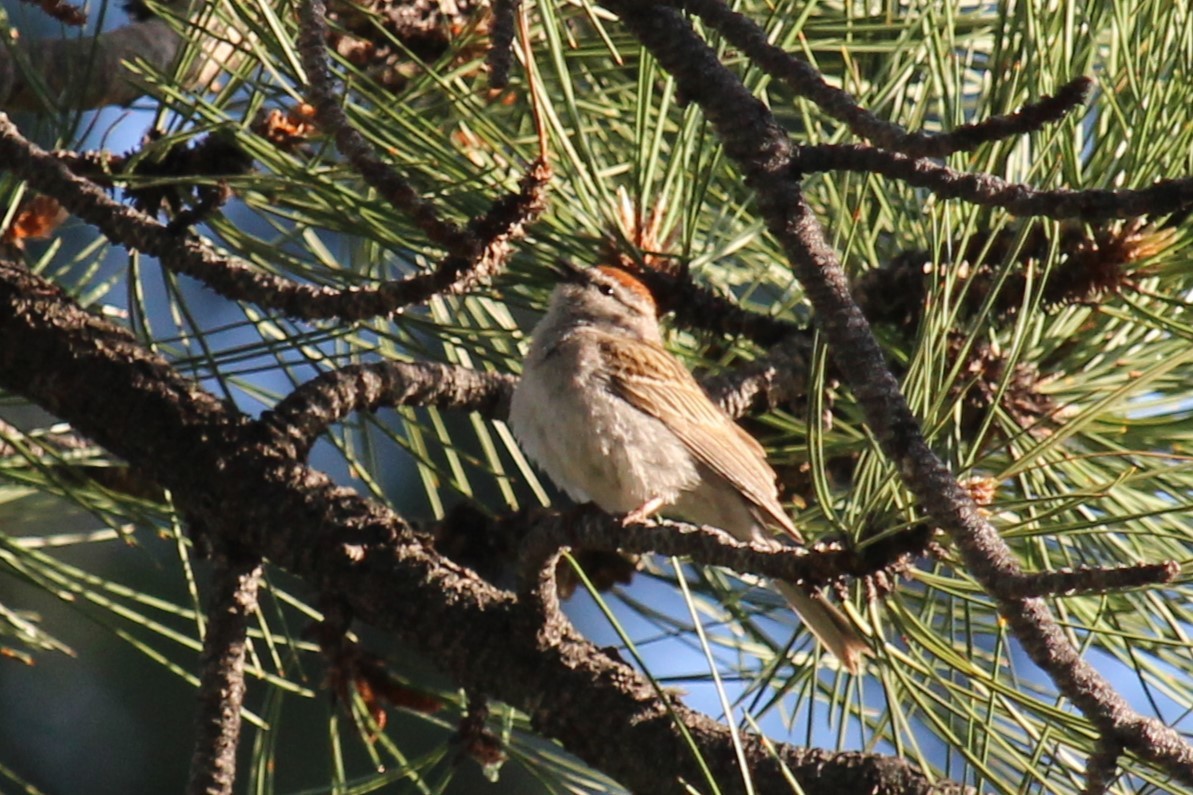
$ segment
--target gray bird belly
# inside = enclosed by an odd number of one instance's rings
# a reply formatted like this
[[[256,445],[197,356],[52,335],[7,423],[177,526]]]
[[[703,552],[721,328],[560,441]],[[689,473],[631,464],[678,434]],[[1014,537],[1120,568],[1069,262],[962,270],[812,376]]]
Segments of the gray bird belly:
[[[638,410],[599,384],[583,389],[574,376],[551,384],[547,378],[521,384],[511,406],[511,426],[531,458],[564,490],[577,501],[591,501],[610,513],[628,512],[658,496],[668,504],[697,482],[698,474],[690,453],[662,422]]]

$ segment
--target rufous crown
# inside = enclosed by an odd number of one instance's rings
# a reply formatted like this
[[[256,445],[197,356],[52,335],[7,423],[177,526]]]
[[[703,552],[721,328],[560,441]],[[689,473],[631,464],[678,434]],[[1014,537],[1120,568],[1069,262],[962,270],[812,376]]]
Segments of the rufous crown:
[[[656,303],[653,295],[647,286],[638,278],[624,268],[608,265],[599,265],[597,270],[619,283],[654,307]]]

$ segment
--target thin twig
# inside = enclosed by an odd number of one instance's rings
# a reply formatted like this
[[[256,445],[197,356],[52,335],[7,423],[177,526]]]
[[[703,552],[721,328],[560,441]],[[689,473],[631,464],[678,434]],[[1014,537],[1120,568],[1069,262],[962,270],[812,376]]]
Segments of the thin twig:
[[[1060,571],[1025,574],[1015,578],[1008,578],[1000,583],[998,595],[1005,599],[1018,599],[1054,595],[1074,595],[1086,593],[1103,593],[1171,582],[1180,574],[1180,565],[1173,560],[1162,563],[1107,567],[1091,567]]]
[[[511,241],[521,235],[523,227],[535,220],[545,207],[545,187],[553,174],[543,155],[532,163],[520,183],[519,191],[496,201],[487,213],[463,228],[442,218],[434,205],[420,196],[408,182],[389,165],[351,124],[341,105],[345,93],[336,87],[329,67],[325,44],[326,33],[325,4],[320,0],[308,0],[301,4],[299,48],[308,78],[311,98],[320,128],[331,133],[339,149],[363,180],[397,208],[408,215],[429,240],[445,248],[448,254],[434,271],[420,276],[432,290],[427,296],[439,293],[458,293],[496,273],[509,256]]]
[[[540,93],[541,89],[535,62],[526,8],[519,0],[514,0],[518,34],[526,74],[527,90],[539,148],[539,159],[545,164],[549,163],[549,138],[546,117],[543,108],[544,103]]]
[[[819,543],[807,548],[741,542],[716,528],[666,520],[626,525],[619,519],[587,505],[562,513],[542,512],[533,517],[529,524],[500,522],[492,525],[496,530],[519,534],[517,538],[509,538],[510,545],[518,548],[518,568],[523,582],[532,582],[548,558],[563,547],[582,549],[683,556],[700,565],[719,566],[741,573],[755,574],[810,586],[821,586],[846,578],[867,577],[903,563],[906,558],[920,556],[926,552],[929,535],[926,527],[921,531],[896,534],[887,542],[870,545],[863,554],[835,543]]]
[[[300,31],[298,47],[307,76],[310,97],[320,129],[331,133],[338,148],[364,180],[394,206],[411,217],[417,227],[433,242],[454,254],[470,260],[479,253],[480,244],[456,224],[442,219],[433,205],[421,197],[413,187],[385,161],[379,157],[365,138],[352,127],[341,105],[346,93],[335,86],[326,55],[326,8],[323,0],[306,0],[299,5]]]
[[[156,257],[171,271],[194,277],[226,298],[248,302],[304,320],[337,319],[347,322],[386,316],[440,294],[461,291],[496,271],[510,254],[511,242],[543,210],[543,193],[551,171],[537,160],[531,164],[517,192],[501,197],[486,214],[472,223],[477,238],[484,241],[474,262],[451,255],[433,271],[369,287],[335,288],[292,282],[262,271],[261,267],[237,257],[221,255],[210,245],[191,236],[176,234],[153,218],[111,198],[100,186],[71,172],[59,158],[25,139],[7,117],[0,113],[0,164],[42,193],[55,197],[72,214],[97,227],[111,241]]]
[[[467,706],[466,713],[460,721],[454,739],[461,744],[461,754],[469,757],[486,770],[496,770],[507,758],[501,739],[486,726],[491,713],[485,695],[471,691],[467,695]]]
[[[1057,121],[1088,97],[1094,81],[1083,76],[1066,83],[1052,96],[1047,96],[1012,113],[961,126],[951,131],[940,133],[911,132],[899,125],[881,118],[865,108],[848,92],[831,86],[813,66],[770,43],[764,30],[746,16],[730,9],[720,0],[669,0],[667,4],[695,14],[720,33],[754,65],[782,81],[797,94],[810,100],[832,117],[844,122],[856,134],[883,148],[915,156],[943,157],[955,152],[966,151],[985,143],[1035,131],[1047,124]]]
[[[807,381],[811,358],[810,341],[802,334],[774,346],[763,356],[752,361],[736,363],[731,369],[713,376],[701,379],[701,385],[713,400],[733,417],[761,414],[787,404],[807,394]]]
[[[517,191],[506,194],[494,201],[486,213],[470,222],[468,229],[483,245],[472,261],[456,255],[449,255],[425,278],[437,285],[435,292],[443,294],[458,294],[493,278],[505,265],[513,251],[512,243],[523,236],[526,227],[538,219],[546,207],[547,186],[554,175],[544,153],[530,163],[522,177]]]
[[[1123,751],[1123,746],[1117,740],[1103,736],[1099,738],[1095,749],[1088,758],[1086,768],[1086,783],[1080,795],[1104,795],[1108,792],[1118,773],[1118,763]]]
[[[491,10],[492,18],[489,35],[490,43],[486,58],[486,64],[489,74],[489,90],[501,90],[508,86],[512,52],[511,47],[514,38],[515,18],[521,5],[521,0],[494,0]]]
[[[903,181],[912,186],[925,188],[942,199],[958,198],[978,205],[1000,207],[1015,215],[1068,219],[1099,220],[1175,212],[1193,204],[1193,178],[1158,180],[1147,188],[1129,189],[1040,190],[1023,184],[1009,182],[989,174],[960,172],[925,159],[864,145],[825,144],[798,147],[791,160],[791,174],[796,178],[806,174],[829,171],[847,171],[879,175]]]
[[[662,312],[670,312],[679,326],[724,334],[735,337],[746,337],[764,348],[798,337],[807,337],[810,331],[792,321],[748,310],[709,288],[696,283],[686,274],[675,275],[647,268],[639,272],[650,288]]]

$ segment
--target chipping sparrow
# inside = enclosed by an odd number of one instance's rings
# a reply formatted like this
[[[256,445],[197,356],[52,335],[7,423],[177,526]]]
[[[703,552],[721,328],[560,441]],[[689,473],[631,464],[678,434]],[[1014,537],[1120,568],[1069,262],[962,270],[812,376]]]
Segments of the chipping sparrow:
[[[509,424],[527,454],[576,501],[591,501],[604,510],[640,519],[658,510],[692,522],[720,527],[741,540],[778,544],[766,527],[777,527],[799,544],[803,540],[778,500],[775,473],[766,462],[764,449],[711,401],[684,365],[662,346],[655,300],[643,283],[624,269],[606,266],[582,269],[565,265],[564,280],[554,289],[546,316],[538,323],[510,409]],[[782,581],[775,585],[809,627],[850,672],[869,649],[845,616],[822,596]]]

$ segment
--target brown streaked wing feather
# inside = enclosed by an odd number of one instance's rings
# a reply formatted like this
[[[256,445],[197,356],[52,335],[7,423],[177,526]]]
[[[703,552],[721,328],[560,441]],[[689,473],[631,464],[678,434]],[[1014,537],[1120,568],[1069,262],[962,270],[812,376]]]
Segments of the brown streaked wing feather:
[[[774,472],[766,461],[765,451],[757,441],[738,426],[726,413],[713,403],[682,363],[662,347],[645,341],[633,341],[641,366],[626,366],[624,357],[615,354],[613,349],[626,344],[621,338],[602,334],[598,342],[610,372],[612,387],[632,405],[664,422],[703,465],[727,481],[761,512],[765,520],[802,542],[800,535],[778,501]]]

